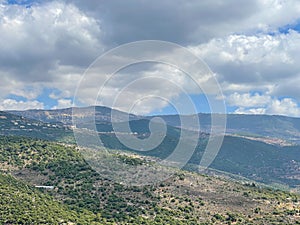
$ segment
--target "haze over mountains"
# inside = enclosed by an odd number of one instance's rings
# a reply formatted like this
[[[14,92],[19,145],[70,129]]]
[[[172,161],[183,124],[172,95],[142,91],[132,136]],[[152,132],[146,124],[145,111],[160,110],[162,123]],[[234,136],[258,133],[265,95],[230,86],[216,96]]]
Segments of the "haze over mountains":
[[[232,114],[227,114],[226,134],[236,134],[246,136],[258,136],[278,138],[294,143],[300,143],[300,118],[282,116],[272,115],[254,115]],[[28,118],[42,121],[46,123],[60,123],[68,125],[72,125],[72,108],[66,108],[68,109],[52,110],[37,110],[15,111],[9,111],[10,113]],[[100,124],[102,123],[111,122],[111,109],[107,107],[97,106],[98,107],[75,108],[73,117],[79,120],[82,119],[82,124],[85,121],[95,121]],[[210,133],[211,127],[211,114],[198,113],[200,114],[184,116],[182,117],[191,117],[198,116],[200,124],[200,131]],[[180,119],[178,115],[157,115],[154,117],[161,117],[168,125],[181,128]],[[146,116],[146,117],[130,114],[129,120],[150,119],[155,116]],[[192,130],[199,129],[195,124],[188,124],[190,125],[184,129],[190,129]]]
[[[256,115],[239,115],[229,114],[227,117],[227,127],[225,139],[217,156],[210,167],[215,173],[225,173],[231,177],[241,176],[241,177],[275,186],[288,187],[295,189],[299,189],[300,181],[300,148],[298,144],[300,143],[300,119],[280,116]],[[96,122],[96,128],[104,146],[110,149],[120,149],[126,151],[133,151],[121,143],[116,136],[111,121],[111,117],[112,109],[105,107],[98,106],[94,107],[78,108],[74,109],[74,118],[77,122],[77,129],[85,128],[89,128],[90,124]],[[173,151],[180,137],[181,130],[179,116],[177,115],[159,115],[167,124],[167,133],[162,143],[153,150],[144,152],[134,152],[148,156],[164,159]],[[27,118],[39,120],[47,124],[57,124],[61,129],[70,131],[72,124],[72,108],[57,110],[43,110],[11,111],[14,115],[18,115],[21,118]],[[192,123],[190,127],[185,127],[182,129],[190,129],[195,138],[199,138],[198,144],[193,155],[184,169],[198,171],[198,166],[204,152],[208,140],[210,129],[210,114],[198,114],[201,126],[200,136],[198,137],[192,131],[196,129]],[[154,117],[145,117],[132,115],[129,116],[131,132],[140,138],[144,138],[149,137],[149,120]],[[56,132],[56,136],[52,134],[47,138],[50,140],[56,138],[56,140],[72,139],[64,137],[61,132]],[[15,134],[16,131],[6,130],[6,134],[9,133]],[[118,122],[123,123],[121,116]],[[25,131],[22,135],[29,136]],[[126,114],[118,111],[119,115]],[[43,132],[47,128],[42,128]],[[2,133],[4,132],[2,124]]]

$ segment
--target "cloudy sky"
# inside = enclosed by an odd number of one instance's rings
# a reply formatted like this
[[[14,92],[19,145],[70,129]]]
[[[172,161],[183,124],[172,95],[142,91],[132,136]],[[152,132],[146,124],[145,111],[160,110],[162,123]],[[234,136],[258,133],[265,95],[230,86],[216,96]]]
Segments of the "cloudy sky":
[[[124,110],[130,106],[133,112],[144,114],[172,112],[171,105],[180,100],[182,95],[189,95],[194,101],[198,111],[210,112],[205,96],[209,94],[197,91],[188,76],[179,69],[173,66],[156,63],[132,65],[121,70],[103,86],[103,81],[107,78],[105,73],[89,66],[100,56],[111,49],[127,43],[144,40],[161,40],[175,43],[188,49],[208,65],[221,88],[227,111],[231,113],[276,114],[300,117],[300,0],[253,0],[249,1],[229,0],[175,0],[146,1],[136,0],[115,0],[111,1],[101,0],[36,1],[32,0],[0,0],[0,74],[1,78],[0,95],[0,110],[40,108],[45,109],[63,108],[72,106],[77,87],[88,68],[92,69],[93,79],[89,76],[88,81],[80,84],[81,91],[77,97],[76,105],[92,105],[96,103],[111,106],[118,95],[119,99],[115,107]],[[215,96],[219,101],[221,96]],[[99,94],[101,87],[104,91]],[[129,86],[135,81],[135,85]]]

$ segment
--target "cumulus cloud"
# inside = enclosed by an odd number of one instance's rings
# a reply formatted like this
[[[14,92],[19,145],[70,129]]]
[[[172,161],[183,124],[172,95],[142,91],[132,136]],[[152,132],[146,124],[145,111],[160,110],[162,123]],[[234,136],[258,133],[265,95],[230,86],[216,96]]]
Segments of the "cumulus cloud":
[[[264,106],[268,103],[269,103],[271,99],[270,96],[266,96],[260,95],[257,93],[253,94],[255,95],[250,95],[250,93],[240,94],[236,92],[235,93],[229,96],[227,100],[228,103],[233,106],[246,107],[257,107]]]
[[[227,103],[233,106],[238,106],[234,113],[243,114],[265,114],[280,115],[300,117],[300,107],[294,99],[290,98],[284,98],[280,99],[273,97],[265,95],[261,95],[257,93],[253,94],[247,93],[241,94],[235,93],[231,95],[227,98]]]
[[[300,2],[297,0],[259,0],[248,1],[230,0],[225,1],[219,0],[212,1],[208,0],[194,0],[190,1],[180,0],[174,1],[170,0],[160,1],[141,1],[137,0],[125,1],[121,0],[111,1],[102,0],[98,1],[90,0],[83,1],[77,0],[72,0],[72,2],[89,14],[104,21],[103,28],[107,31],[105,34],[105,40],[107,44],[119,44],[144,39],[156,39],[176,42],[185,45],[193,43],[202,43],[208,41],[212,38],[219,37],[235,33],[240,33],[267,32],[276,30],[284,25],[294,23],[299,18],[300,10]]]
[[[104,105],[109,107],[113,107],[120,110],[140,114],[147,114],[155,110],[158,110],[163,108],[169,104],[178,104],[182,95],[199,94],[203,92],[202,87],[197,85],[201,84],[208,89],[215,90],[215,84],[208,80],[210,75],[203,74],[203,77],[199,77],[197,83],[186,73],[175,67],[161,63],[152,63],[146,62],[144,63],[134,64],[119,71],[112,76],[105,75],[101,69],[97,67],[90,68],[77,93],[76,99],[85,104],[92,105]],[[213,94],[212,90],[209,94]]]
[[[266,113],[269,114],[277,114],[281,115],[294,116],[299,117],[300,115],[300,108],[296,101],[290,98],[285,98],[281,100],[276,99],[272,101],[269,107],[267,108]]]
[[[300,99],[298,88],[300,80],[300,34],[296,31],[291,30],[285,33],[277,32],[280,28],[293,25],[298,21],[300,13],[300,2],[296,0],[258,0],[242,2],[236,0],[218,1],[187,1],[181,0],[175,1],[121,1],[67,0],[69,1],[31,1],[29,8],[21,4],[9,4],[5,1],[0,1],[0,73],[1,77],[0,100],[3,104],[12,94],[28,99],[19,105],[26,108],[25,102],[34,102],[45,88],[59,90],[48,97],[58,100],[57,108],[68,107],[85,70],[103,51],[127,42],[146,39],[156,39],[176,42],[187,47],[208,63],[220,83],[228,103],[238,107],[237,112],[262,113],[273,113],[288,114],[283,108],[292,107],[289,114],[297,115],[297,103]],[[119,108],[124,109],[129,105],[135,104],[135,110],[144,113],[163,108],[167,101],[147,98],[145,97],[158,95],[165,100],[172,100],[180,98],[181,90],[167,83],[177,84],[187,90],[189,95],[201,93],[187,75],[170,68],[159,66],[152,66],[141,70],[122,71],[119,76],[107,83],[100,98],[94,101],[99,91],[99,86],[107,77],[106,73],[99,74],[96,68],[89,83],[85,83],[80,96],[80,102],[87,105],[100,104],[112,106],[117,93],[121,91]],[[198,81],[214,93],[210,79],[202,75]],[[139,80],[137,84],[126,89],[126,85],[132,80]],[[109,67],[111,63],[123,59],[115,58],[101,66]],[[189,59],[181,58],[182,63],[190,64]],[[176,52],[171,52],[169,57],[177,57]],[[162,78],[149,80],[150,76]],[[261,94],[246,94],[256,92]]]
[[[300,49],[300,33],[291,30],[289,33],[285,34],[278,33],[273,35],[266,34],[252,35],[231,35],[224,38],[213,39],[209,42],[198,46],[191,46],[192,51],[202,58],[215,70],[220,74],[218,78],[222,81],[226,81],[229,83],[246,83],[250,84],[254,82],[260,82],[260,85],[273,80],[294,77],[299,74],[299,63],[300,57],[298,53]]]
[[[72,107],[73,103],[72,105],[72,100],[68,99],[59,99],[57,100],[58,104],[54,107],[51,109],[59,109]]]
[[[16,90],[19,88],[18,83],[22,83],[23,86],[37,84],[36,87],[45,84],[51,84],[58,80],[63,82],[64,78],[77,68],[80,73],[87,67],[96,56],[102,53],[103,47],[100,40],[101,36],[100,22],[93,18],[87,16],[74,5],[55,1],[51,1],[43,4],[34,4],[30,7],[26,7],[22,5],[3,5],[0,8],[0,43],[0,68],[1,78],[7,83],[11,85],[11,90]],[[31,98],[29,93],[23,92],[18,95]],[[65,68],[71,65],[69,72]],[[64,70],[60,69],[64,67]]]
[[[0,110],[19,110],[36,109],[42,109],[44,108],[44,104],[41,102],[35,101],[37,100],[31,101],[17,101],[13,99],[4,99],[0,104]]]
[[[300,50],[300,33],[291,30],[285,34],[279,33],[272,35],[267,34],[251,35],[231,35],[224,38],[213,39],[208,43],[197,46],[191,46],[192,51],[205,60],[208,64],[218,75],[218,79],[222,86],[224,92],[229,93],[233,91],[258,91],[267,93],[271,95],[278,93],[282,96],[290,96],[300,101],[300,93],[296,91],[299,83],[293,81],[300,79],[300,57],[298,53]]]

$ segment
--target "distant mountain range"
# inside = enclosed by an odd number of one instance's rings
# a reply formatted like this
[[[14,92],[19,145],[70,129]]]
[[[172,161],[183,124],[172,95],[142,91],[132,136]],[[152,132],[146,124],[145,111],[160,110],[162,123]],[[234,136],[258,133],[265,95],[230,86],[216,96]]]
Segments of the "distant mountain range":
[[[124,116],[128,114],[126,113],[106,107],[102,106],[91,106],[89,107],[75,108],[71,108],[52,110],[37,110],[15,111],[8,111],[9,113],[25,117],[27,118],[39,120],[46,123],[62,123],[66,125],[73,125],[73,119],[77,120],[78,123],[84,123],[89,122],[95,120],[98,122],[111,122],[111,113],[114,112],[118,113]],[[128,116],[131,120],[140,118],[141,117],[131,114]]]
[[[300,143],[300,118],[286,117],[284,116],[260,115],[227,114],[227,125],[226,134],[237,134],[237,135],[254,137],[258,136],[278,138],[295,143]],[[111,112],[115,112],[120,115],[127,115],[127,114],[107,107],[99,106],[94,107],[76,108],[71,108],[55,110],[38,110],[16,111],[9,111],[10,113],[32,119],[39,120],[46,123],[61,123],[67,125],[72,125],[72,112],[77,124],[89,122],[95,120],[97,124],[111,123]],[[200,130],[203,132],[210,133],[211,127],[211,115],[200,113],[196,115],[188,115],[182,117],[193,117],[198,116],[200,122]],[[180,119],[178,115],[158,115],[154,117],[159,117],[165,120],[166,123],[171,126],[181,128]],[[138,116],[131,114],[129,116],[129,120],[150,119],[155,116],[146,117]],[[184,129],[198,130],[199,128],[194,125],[196,124],[191,123]],[[118,122],[122,122],[121,118]]]
[[[237,134],[247,136],[261,136],[267,137],[281,138],[293,142],[300,143],[300,118],[287,117],[283,116],[269,115],[253,115],[231,114],[226,115],[227,119],[226,132],[228,134]],[[197,115],[199,119],[200,123],[200,129],[205,132],[209,132],[211,128],[211,114],[203,114],[201,113]],[[159,117],[163,118],[170,126],[180,127],[180,120],[178,115],[160,115]],[[194,124],[190,124],[190,129],[197,129]],[[190,115],[189,117],[196,116],[194,115]],[[222,116],[217,114],[214,116]]]
[[[211,169],[248,178],[249,179],[274,185],[287,186],[294,188],[300,188],[300,137],[300,119],[280,116],[256,115],[233,115],[231,114],[227,116],[227,132],[222,146],[217,156],[210,167]],[[91,124],[96,123],[96,127],[102,142],[106,148],[117,149],[128,151],[133,151],[122,144],[115,135],[111,119],[111,113],[119,115],[114,122],[122,124],[127,114],[122,112],[105,107],[97,106],[98,107],[74,108],[55,110],[35,110],[3,112],[0,115],[0,129],[2,134],[10,134],[27,136],[50,140],[70,140],[70,135],[72,123],[72,111],[77,125],[77,129],[88,129]],[[165,115],[155,116],[162,118],[167,124],[167,133],[163,141],[159,146],[152,150],[138,153],[157,158],[164,159],[174,150],[180,138],[181,129],[189,129],[192,138],[198,138],[198,144],[193,155],[184,169],[198,171],[198,166],[203,154],[208,140],[210,128],[210,114],[199,114],[197,115],[190,115],[185,117],[195,116],[199,116],[201,132],[198,136],[193,132],[198,128],[191,124],[190,126],[182,128],[180,125],[180,119],[178,115]],[[150,135],[149,122],[152,117],[142,117],[131,114],[129,116],[131,132],[135,134],[139,138],[146,138]],[[32,127],[35,121],[39,121],[39,126]],[[27,132],[23,129],[33,129]]]

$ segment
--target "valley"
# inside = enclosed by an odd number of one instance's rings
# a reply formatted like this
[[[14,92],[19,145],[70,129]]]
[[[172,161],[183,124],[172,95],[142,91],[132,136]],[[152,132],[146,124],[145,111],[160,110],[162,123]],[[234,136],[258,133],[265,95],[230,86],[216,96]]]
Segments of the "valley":
[[[269,185],[295,190],[299,190],[300,179],[299,175],[300,171],[300,148],[297,142],[285,137],[299,126],[297,118],[280,117],[272,116],[257,116],[255,121],[255,116],[237,115],[228,115],[228,120],[227,125],[230,127],[236,126],[236,133],[233,134],[229,132],[225,135],[223,143],[217,156],[209,168],[242,177]],[[158,116],[165,120],[167,124],[167,131],[162,143],[151,151],[135,151],[123,145],[118,139],[114,131],[113,125],[111,121],[111,113],[119,114],[117,122],[122,128],[126,122],[123,122],[125,113],[118,111],[114,112],[109,108],[97,106],[98,107],[74,108],[74,119],[77,120],[75,129],[72,124],[72,109],[54,110],[47,111],[43,110],[36,110],[20,112],[13,112],[18,115],[8,114],[20,119],[27,115],[30,121],[36,118],[42,119],[41,126],[37,129],[38,135],[45,135],[40,138],[48,140],[55,140],[64,142],[75,143],[75,139],[71,137],[73,128],[79,133],[91,129],[95,129],[99,136],[102,146],[108,149],[117,149],[137,153],[146,156],[155,157],[162,160],[166,158],[175,148],[180,138],[181,128],[174,124],[179,117],[175,116]],[[209,133],[205,132],[201,132],[198,134],[189,128],[191,137],[199,140],[194,152],[184,169],[196,172],[200,169],[198,167],[208,141]],[[132,113],[129,118],[130,133],[122,133],[124,137],[134,135],[138,138],[146,138],[150,136],[149,123],[149,117],[134,116]],[[270,121],[270,125],[265,125],[268,130],[272,123],[273,129],[272,131],[275,135],[280,126],[275,124],[289,124],[290,130],[286,129],[283,136],[277,138],[264,135],[264,129],[258,129],[254,130],[254,125],[260,126],[257,121],[261,120],[265,121]],[[203,115],[199,113],[201,124],[205,127],[210,122],[208,118],[204,119]],[[6,132],[15,135],[23,129],[15,129],[20,131],[10,130]],[[23,132],[24,136],[35,137],[40,137],[33,133],[33,135]],[[56,121],[57,125],[56,132],[51,132]],[[252,134],[244,134],[246,130],[252,130]],[[233,118],[236,122],[230,125]],[[188,140],[186,145],[189,146]],[[11,126],[10,122],[7,126]],[[94,120],[92,115],[95,115]],[[251,122],[248,122],[250,117]]]
[[[227,134],[217,156],[209,168],[199,173],[199,164],[209,137],[208,132],[200,132],[198,145],[191,158],[183,169],[165,167],[162,169],[174,175],[159,183],[140,186],[123,184],[116,179],[107,175],[105,164],[111,162],[128,169],[149,168],[155,163],[166,158],[179,141],[181,128],[168,124],[165,137],[161,145],[150,151],[142,152],[134,151],[121,143],[114,132],[108,111],[102,117],[98,107],[96,126],[97,132],[103,145],[91,155],[93,160],[100,160],[99,167],[93,165],[88,157],[90,150],[76,146],[73,134],[74,129],[80,132],[87,132],[90,128],[92,114],[78,116],[81,122],[76,128],[70,123],[70,115],[59,116],[59,112],[52,111],[52,118],[42,117],[43,121],[34,119],[36,114],[26,117],[1,111],[0,124],[0,195],[5,196],[2,200],[0,223],[7,224],[14,224],[18,222],[24,224],[183,224],[297,224],[300,217],[299,177],[300,171],[299,146],[286,140],[281,142],[274,138],[259,136],[245,136],[241,134]],[[129,123],[132,134],[139,138],[147,138],[150,134],[148,119],[132,115]],[[190,129],[191,138],[197,138],[196,133]],[[45,205],[53,214],[46,214]],[[28,205],[32,200],[33,204]],[[125,122],[120,120],[120,124]]]

